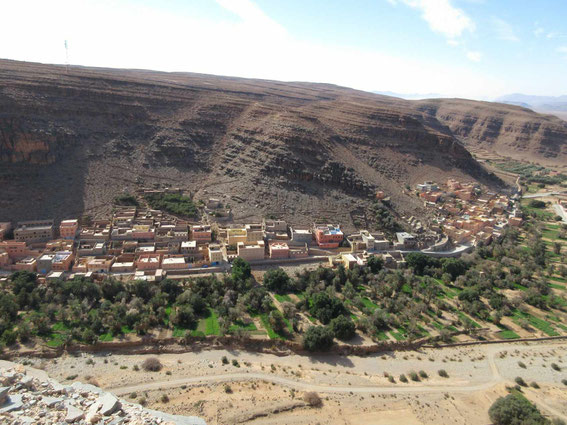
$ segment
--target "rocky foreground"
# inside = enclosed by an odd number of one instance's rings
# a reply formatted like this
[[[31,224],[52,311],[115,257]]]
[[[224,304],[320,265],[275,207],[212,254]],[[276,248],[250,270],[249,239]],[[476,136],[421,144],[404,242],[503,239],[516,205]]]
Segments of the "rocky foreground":
[[[139,405],[123,401],[93,385],[76,382],[69,386],[63,385],[50,378],[42,371],[26,368],[18,364],[4,361],[0,361],[0,423],[16,425],[46,424],[80,424],[119,425],[123,424],[134,425],[151,424],[168,425],[205,425],[205,421],[196,417],[176,416],[146,409]]]

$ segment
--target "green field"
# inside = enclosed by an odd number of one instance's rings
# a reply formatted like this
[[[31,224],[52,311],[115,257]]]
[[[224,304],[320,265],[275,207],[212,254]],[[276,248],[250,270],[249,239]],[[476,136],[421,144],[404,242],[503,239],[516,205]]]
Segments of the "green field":
[[[286,302],[293,302],[290,296],[287,294],[282,295],[278,294],[274,294],[275,299],[279,302],[281,303]]]
[[[363,303],[366,308],[373,312],[375,310],[378,308],[378,305],[372,302],[369,298],[365,297],[363,297],[362,300]]]
[[[202,332],[206,335],[220,335],[220,329],[217,316],[214,310],[210,309],[210,315],[207,317],[200,320],[197,327],[197,330]]]

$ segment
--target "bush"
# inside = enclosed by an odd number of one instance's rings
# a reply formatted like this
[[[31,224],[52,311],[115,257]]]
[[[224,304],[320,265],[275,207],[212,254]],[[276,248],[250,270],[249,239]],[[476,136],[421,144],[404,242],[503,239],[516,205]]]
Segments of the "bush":
[[[419,374],[420,378],[425,379],[429,378],[428,377],[428,375],[425,371],[421,370],[420,369]]]
[[[533,200],[528,203],[530,208],[536,208],[540,209],[545,208],[546,204],[544,201],[538,200]]]
[[[388,379],[390,383],[395,383],[395,379],[392,375],[388,375]]]
[[[563,383],[563,385],[567,386],[567,379],[563,379],[561,382]]]
[[[229,361],[227,357],[225,356],[223,356],[221,360],[223,365],[225,365],[229,364]]]
[[[522,377],[516,377],[515,380],[516,384],[517,384],[523,387],[526,387],[527,385],[526,383]]]
[[[345,316],[339,316],[339,317],[332,319],[329,325],[334,334],[336,338],[343,340],[349,340],[353,338],[355,334],[355,325],[353,321]]]
[[[520,394],[510,394],[505,397],[498,398],[491,406],[488,413],[491,420],[494,425],[520,425],[524,424],[537,425],[542,425],[546,424],[546,420],[535,406]]]
[[[442,369],[438,371],[439,376],[444,378],[448,378],[449,376],[447,372],[445,371],[447,370]]]
[[[317,407],[321,405],[322,401],[319,395],[315,392],[306,392],[303,398],[306,403],[313,407]]]
[[[163,366],[161,362],[157,358],[153,357],[146,359],[142,364],[143,369],[146,371],[155,372],[159,372],[162,368]]]
[[[401,374],[399,378],[400,381],[404,383],[407,383],[408,381],[407,377],[403,374]]]
[[[239,363],[237,359],[233,359],[232,361],[232,365],[235,367],[239,367],[238,368],[240,367]]]
[[[551,366],[552,369],[556,371],[561,371],[561,367],[555,363],[552,363]]]
[[[331,329],[327,327],[321,326],[312,326],[307,329],[303,338],[303,346],[306,350],[311,351],[324,351],[328,350],[332,347],[333,343],[334,335]]]
[[[165,394],[162,394],[161,398],[161,402],[163,403],[167,403],[169,402],[169,398],[167,394],[163,393]]]
[[[532,382],[530,383],[530,387],[531,387],[535,389],[539,389],[540,387],[538,383],[536,382]]]
[[[231,394],[233,391],[230,385],[226,384],[224,384],[224,392],[228,394]]]
[[[420,379],[417,373],[413,371],[412,370],[409,374],[409,376],[411,380],[416,382],[420,381]]]
[[[140,397],[139,404],[142,406],[146,406],[147,404],[147,399],[144,397],[142,397],[141,399]]]
[[[526,365],[521,361],[518,362],[519,367],[526,369]]]

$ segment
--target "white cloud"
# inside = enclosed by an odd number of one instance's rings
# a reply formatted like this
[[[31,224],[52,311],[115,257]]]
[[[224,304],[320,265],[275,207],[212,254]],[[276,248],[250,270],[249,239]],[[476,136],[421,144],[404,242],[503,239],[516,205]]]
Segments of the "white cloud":
[[[398,0],[409,6],[422,12],[422,17],[433,31],[443,35],[449,39],[454,39],[460,37],[466,31],[473,32],[475,29],[475,24],[462,10],[453,6],[451,0]],[[388,0],[392,3],[395,3],[395,0]]]
[[[567,59],[567,46],[560,46],[556,48],[556,51],[561,54]]]
[[[478,51],[468,51],[466,54],[467,58],[472,61],[475,62],[480,62],[482,58],[482,53]]]
[[[515,33],[514,29],[511,24],[504,20],[500,18],[496,17],[492,17],[491,21],[494,29],[499,39],[509,41],[513,41],[515,42],[520,40]]]

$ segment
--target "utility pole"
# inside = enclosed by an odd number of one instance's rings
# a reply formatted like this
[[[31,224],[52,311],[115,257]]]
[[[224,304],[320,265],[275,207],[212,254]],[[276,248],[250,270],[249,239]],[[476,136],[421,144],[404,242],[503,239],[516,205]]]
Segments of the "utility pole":
[[[66,39],[64,43],[66,55],[66,72],[68,75],[69,65],[68,46],[68,43]]]

